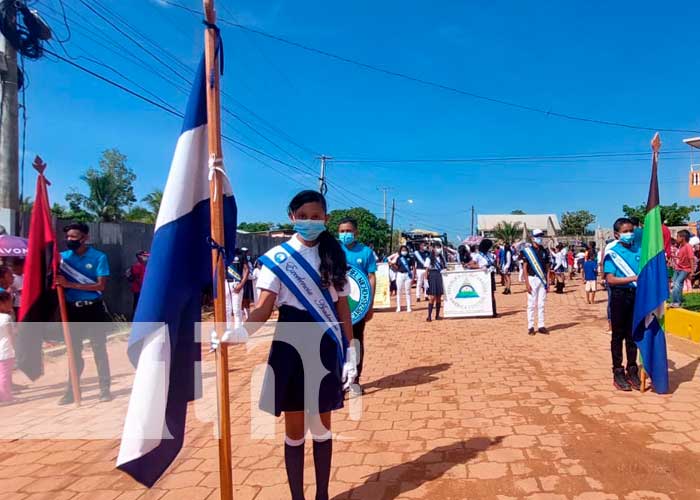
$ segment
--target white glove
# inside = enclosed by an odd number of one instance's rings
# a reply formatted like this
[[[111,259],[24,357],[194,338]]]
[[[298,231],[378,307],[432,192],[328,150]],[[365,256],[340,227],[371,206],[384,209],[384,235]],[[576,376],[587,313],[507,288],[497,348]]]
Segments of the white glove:
[[[217,350],[221,343],[231,343],[236,344],[245,343],[248,341],[249,335],[246,328],[242,325],[237,327],[232,331],[227,329],[222,336],[220,340],[215,330],[212,330],[210,338],[211,348],[212,352]]]
[[[345,390],[349,388],[356,379],[358,374],[357,369],[357,353],[355,347],[348,347],[346,354],[346,361],[343,367],[343,371],[342,376],[344,384],[343,389]]]

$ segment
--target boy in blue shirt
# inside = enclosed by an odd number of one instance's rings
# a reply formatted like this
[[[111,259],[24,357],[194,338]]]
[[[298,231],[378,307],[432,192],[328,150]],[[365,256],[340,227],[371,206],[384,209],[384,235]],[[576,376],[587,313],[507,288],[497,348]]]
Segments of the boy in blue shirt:
[[[583,264],[583,271],[584,275],[586,296],[588,304],[594,304],[595,302],[596,289],[598,272],[598,264],[596,261],[594,252],[588,252],[586,255],[586,259]]]
[[[640,258],[640,249],[635,244],[635,235],[633,222],[626,218],[619,218],[613,226],[618,243],[607,250],[604,259],[604,270],[606,281],[611,291],[611,297],[610,301],[612,330],[611,351],[613,366],[613,380],[614,386],[623,391],[640,390],[641,384],[638,373],[637,358],[637,347],[633,339],[633,318],[636,293],[636,284]],[[623,367],[623,341],[625,345],[627,361],[627,373]]]
[[[103,295],[110,272],[106,254],[87,245],[89,227],[83,223],[73,223],[64,228],[68,250],[61,252],[60,272],[55,282],[65,290],[69,322],[74,323],[96,323],[109,321],[103,301]],[[111,381],[110,369],[106,345],[106,330],[94,326],[74,327],[71,331],[74,355],[79,378],[84,368],[82,353],[84,337],[90,340],[98,375],[100,391],[99,398],[101,402],[112,401],[110,389]],[[66,392],[59,402],[59,406],[73,403],[74,396],[69,378]]]
[[[362,389],[359,383],[365,356],[364,343],[364,332],[366,324],[373,318],[373,305],[376,287],[376,278],[375,274],[377,269],[376,258],[373,250],[356,240],[358,225],[355,219],[348,217],[341,220],[338,228],[339,238],[346,256],[348,265],[357,268],[367,276],[371,287],[371,293],[369,309],[364,317],[353,325],[353,336],[359,343],[357,374],[356,382],[350,386],[351,395],[358,396],[362,394]]]

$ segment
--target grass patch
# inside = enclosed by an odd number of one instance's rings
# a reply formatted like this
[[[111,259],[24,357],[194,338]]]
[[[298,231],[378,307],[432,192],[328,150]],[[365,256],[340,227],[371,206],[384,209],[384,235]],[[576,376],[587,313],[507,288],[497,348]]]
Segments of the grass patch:
[[[683,308],[691,311],[700,312],[700,293],[690,293],[685,295],[684,294],[683,303]]]

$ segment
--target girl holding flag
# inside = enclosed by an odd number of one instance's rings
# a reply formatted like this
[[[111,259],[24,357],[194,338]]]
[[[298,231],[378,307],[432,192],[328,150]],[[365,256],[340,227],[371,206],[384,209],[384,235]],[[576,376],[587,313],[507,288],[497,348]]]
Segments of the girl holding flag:
[[[441,273],[447,266],[443,253],[442,245],[436,244],[433,247],[431,256],[426,259],[426,266],[428,274],[428,289],[427,293],[429,297],[428,314],[427,321],[431,323],[433,309],[435,309],[436,315],[436,320],[440,320],[441,301],[444,294],[444,289],[443,278]]]
[[[287,211],[297,233],[288,241],[272,249],[258,260],[262,264],[257,283],[260,293],[257,307],[251,312],[248,323],[223,336],[223,342],[245,342],[250,334],[269,319],[275,306],[279,308],[279,319],[271,347],[261,395],[260,409],[278,416],[285,413],[285,463],[292,500],[304,499],[304,448],[306,431],[311,429],[317,490],[316,499],[327,500],[332,454],[331,411],[343,408],[344,388],[350,386],[357,375],[357,356],[353,341],[353,334],[348,297],[351,288],[346,277],[347,267],[346,256],[339,243],[327,229],[327,204],[323,195],[315,191],[302,191],[291,200]],[[315,336],[311,323],[321,326]],[[301,335],[295,334],[301,328]]]

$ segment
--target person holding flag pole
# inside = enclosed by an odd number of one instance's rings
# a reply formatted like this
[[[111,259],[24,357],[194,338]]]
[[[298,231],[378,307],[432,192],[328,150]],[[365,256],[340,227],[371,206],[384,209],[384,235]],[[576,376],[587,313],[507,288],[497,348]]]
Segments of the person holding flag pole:
[[[213,0],[204,0],[205,22],[205,55],[197,70],[155,226],[151,255],[129,340],[128,355],[136,370],[116,466],[147,487],[153,486],[172,463],[183,446],[187,406],[200,392],[201,377],[196,374],[201,356],[201,346],[195,338],[195,325],[201,321],[202,291],[213,285],[215,328],[212,337],[225,337],[226,322],[225,285],[225,267],[235,248],[236,206],[230,184],[223,168],[220,113],[219,70],[223,70],[222,43],[216,21]],[[226,345],[216,348],[220,499],[231,500],[233,495],[230,419],[228,352]]]
[[[668,363],[666,341],[663,327],[664,323],[665,303],[669,296],[664,245],[663,226],[661,217],[658,180],[658,159],[661,143],[658,132],[652,140],[652,170],[642,238],[636,296],[632,323],[634,340],[638,346],[643,366],[641,391],[645,390],[645,377],[649,376],[655,392],[665,395],[669,390]]]

